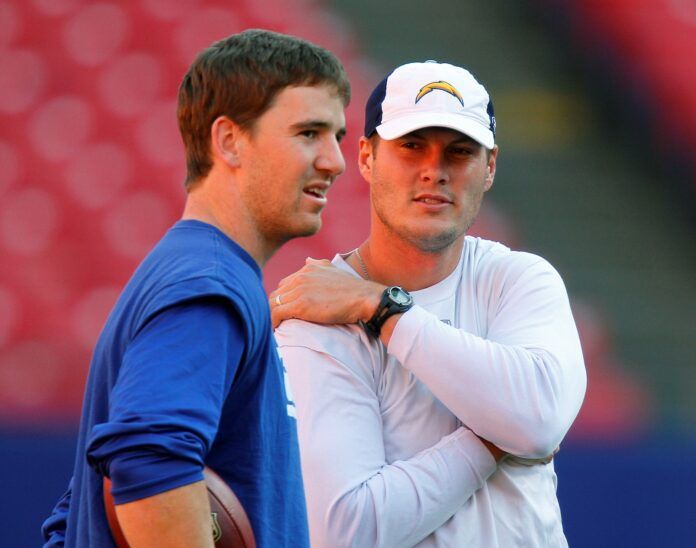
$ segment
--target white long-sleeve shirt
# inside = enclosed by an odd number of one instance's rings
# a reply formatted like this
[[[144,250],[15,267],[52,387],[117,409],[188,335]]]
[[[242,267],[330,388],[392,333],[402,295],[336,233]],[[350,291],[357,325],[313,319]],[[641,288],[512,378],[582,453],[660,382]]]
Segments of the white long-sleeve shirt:
[[[356,325],[324,326],[293,320],[282,323],[276,334],[295,398],[312,547],[371,546],[511,547],[566,546],[557,499],[554,465],[534,463],[535,459],[551,454],[560,443],[578,412],[585,392],[586,378],[578,336],[561,278],[546,261],[532,254],[513,252],[499,244],[467,236],[460,264],[448,277],[432,287],[412,292],[416,305],[398,320],[387,349]],[[473,431],[513,455],[498,466]],[[339,255],[333,264],[358,276]]]

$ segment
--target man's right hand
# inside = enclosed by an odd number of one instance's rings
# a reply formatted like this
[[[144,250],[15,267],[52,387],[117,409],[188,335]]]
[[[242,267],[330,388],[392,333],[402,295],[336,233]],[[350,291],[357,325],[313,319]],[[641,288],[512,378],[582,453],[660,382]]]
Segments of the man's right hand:
[[[545,457],[537,458],[529,458],[519,457],[514,455],[510,455],[510,460],[523,465],[527,466],[542,465],[546,465],[550,463],[553,459],[556,453],[561,449],[559,445],[553,452],[553,453]]]
[[[510,454],[505,452],[501,449],[489,441],[485,439],[478,436],[481,441],[486,447],[495,459],[498,464]]]
[[[379,305],[382,294],[386,286],[358,278],[334,266],[327,260],[317,260],[308,258],[304,267],[281,281],[277,289],[270,294],[269,300],[274,329],[284,320],[294,318],[321,324],[351,324],[370,319]]]
[[[560,449],[560,447],[556,448],[553,453],[545,457],[534,459],[520,457],[507,453],[491,442],[478,436],[481,441],[493,456],[497,463],[499,463],[504,459],[513,461],[526,466],[543,465],[549,464],[553,459],[555,455]]]

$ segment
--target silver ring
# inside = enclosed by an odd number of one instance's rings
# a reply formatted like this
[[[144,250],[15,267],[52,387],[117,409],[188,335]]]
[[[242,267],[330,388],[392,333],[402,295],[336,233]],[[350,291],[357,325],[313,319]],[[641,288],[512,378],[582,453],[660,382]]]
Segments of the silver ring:
[[[280,306],[282,304],[281,302],[281,298],[280,294],[277,294],[275,298],[275,301],[276,305]]]

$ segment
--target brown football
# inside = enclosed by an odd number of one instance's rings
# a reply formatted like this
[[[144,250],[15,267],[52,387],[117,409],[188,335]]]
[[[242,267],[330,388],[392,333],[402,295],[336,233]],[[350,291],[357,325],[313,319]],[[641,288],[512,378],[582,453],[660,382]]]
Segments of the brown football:
[[[211,509],[211,525],[216,548],[255,548],[255,541],[252,528],[243,506],[229,486],[212,469],[205,467],[204,472],[205,482],[207,487]],[[110,528],[116,544],[118,548],[128,548],[128,544],[118,523],[111,493],[111,481],[105,477],[103,485],[104,497],[104,503]]]

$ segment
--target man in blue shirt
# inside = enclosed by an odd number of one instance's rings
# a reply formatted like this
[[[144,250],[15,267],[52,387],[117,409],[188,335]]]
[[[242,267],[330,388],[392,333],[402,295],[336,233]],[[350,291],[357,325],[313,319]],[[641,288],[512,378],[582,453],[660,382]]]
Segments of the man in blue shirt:
[[[319,229],[329,187],[345,165],[338,145],[345,131],[344,111],[351,93],[344,69],[331,53],[305,41],[267,31],[251,30],[223,39],[200,53],[183,79],[179,92],[178,119],[187,155],[186,203],[182,220],[175,224],[139,266],[111,313],[95,349],[86,388],[75,464],[70,487],[42,528],[46,546],[114,546],[102,501],[104,476],[110,477],[118,521],[130,546],[213,547],[209,504],[201,470],[207,465],[216,471],[236,493],[248,514],[258,546],[309,546],[293,401],[286,391],[285,375],[272,334],[268,306],[261,282],[261,267],[282,244],[295,237],[311,235]]]

